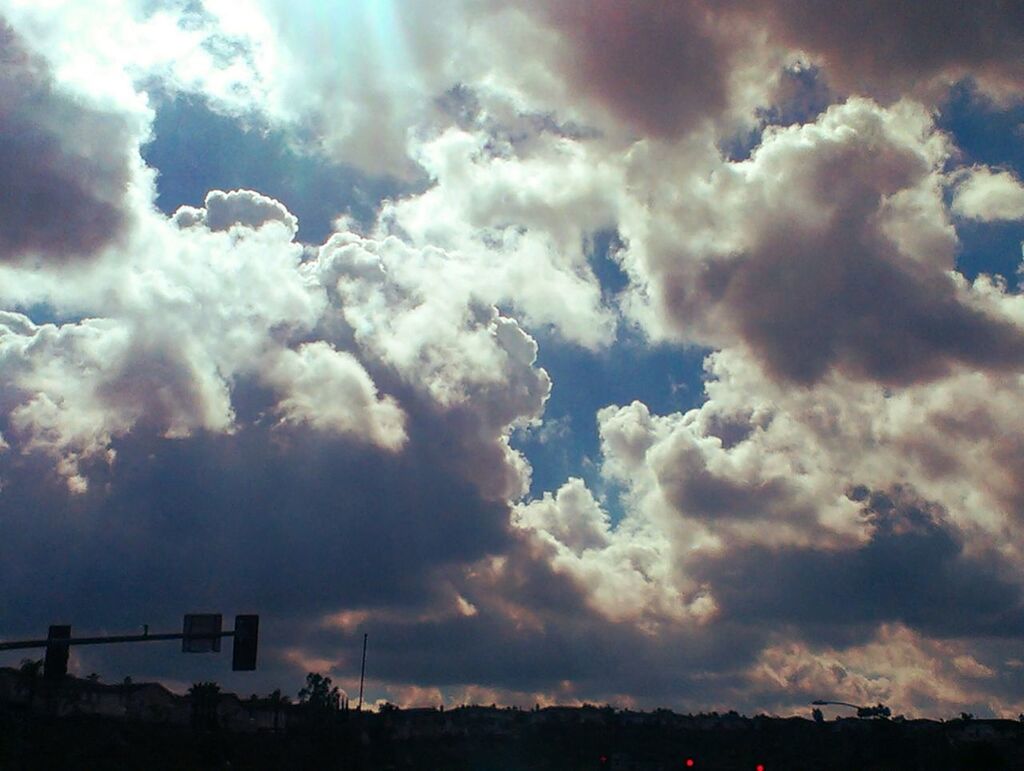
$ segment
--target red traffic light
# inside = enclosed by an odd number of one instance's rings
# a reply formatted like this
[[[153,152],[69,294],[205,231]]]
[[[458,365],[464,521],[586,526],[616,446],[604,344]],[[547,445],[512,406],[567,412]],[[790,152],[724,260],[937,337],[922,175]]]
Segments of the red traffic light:
[[[765,767],[764,764],[757,764],[755,768],[755,771],[765,771]]]
[[[685,761],[685,765],[687,768],[691,768],[695,767],[695,760],[692,758],[687,758]]]

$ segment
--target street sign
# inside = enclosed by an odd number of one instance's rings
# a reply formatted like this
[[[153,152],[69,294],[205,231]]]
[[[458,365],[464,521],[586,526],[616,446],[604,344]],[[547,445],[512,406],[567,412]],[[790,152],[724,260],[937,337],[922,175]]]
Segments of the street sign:
[[[222,614],[185,614],[183,623],[182,651],[192,653],[219,652],[221,648]]]

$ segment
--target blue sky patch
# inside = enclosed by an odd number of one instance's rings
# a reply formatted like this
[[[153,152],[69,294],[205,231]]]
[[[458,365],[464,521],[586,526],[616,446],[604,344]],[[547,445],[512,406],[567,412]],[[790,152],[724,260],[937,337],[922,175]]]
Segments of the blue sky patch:
[[[157,206],[168,215],[182,205],[201,206],[208,190],[252,189],[281,201],[299,219],[299,239],[309,243],[322,243],[333,230],[330,223],[341,214],[348,214],[364,225],[373,222],[380,200],[399,194],[403,188],[394,180],[369,177],[349,167],[330,162],[312,152],[301,151],[285,134],[215,112],[202,99],[186,96],[157,95],[153,139],[142,151],[145,162],[159,171],[157,182]]]

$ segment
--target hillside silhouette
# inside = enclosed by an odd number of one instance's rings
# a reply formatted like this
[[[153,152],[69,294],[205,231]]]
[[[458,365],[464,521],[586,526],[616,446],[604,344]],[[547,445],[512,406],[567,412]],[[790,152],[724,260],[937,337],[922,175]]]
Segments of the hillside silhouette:
[[[977,720],[966,714],[949,721],[873,718],[811,719],[710,713],[680,714],[667,710],[639,712],[603,706],[513,708],[473,705],[452,708],[401,709],[386,703],[374,711],[354,711],[329,678],[310,672],[296,702],[279,692],[242,699],[211,682],[195,683],[184,696],[173,693],[157,683],[102,683],[94,676],[46,682],[33,661],[18,669],[0,668],[0,769],[325,769],[379,771],[390,769],[472,771],[662,771],[689,768],[725,771],[764,769],[852,771],[934,769],[973,771],[1024,767],[1024,722],[1005,720]]]

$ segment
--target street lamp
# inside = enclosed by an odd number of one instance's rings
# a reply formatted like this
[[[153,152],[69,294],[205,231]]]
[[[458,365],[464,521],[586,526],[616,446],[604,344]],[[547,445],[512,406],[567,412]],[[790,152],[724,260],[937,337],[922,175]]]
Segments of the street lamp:
[[[812,705],[818,706],[831,705],[846,706],[857,710],[857,717],[863,718],[874,717],[878,717],[887,718],[891,716],[891,709],[879,703],[876,707],[867,707],[841,701],[823,700],[819,699],[811,702]]]

